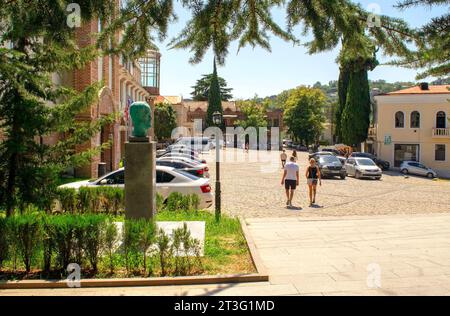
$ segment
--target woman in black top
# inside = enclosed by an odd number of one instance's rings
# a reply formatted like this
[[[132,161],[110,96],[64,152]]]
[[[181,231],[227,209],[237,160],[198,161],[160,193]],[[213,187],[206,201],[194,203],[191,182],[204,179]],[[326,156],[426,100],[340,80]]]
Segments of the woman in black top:
[[[310,159],[310,166],[307,168],[305,176],[306,176],[309,189],[310,206],[311,206],[315,203],[317,188],[317,186],[318,182],[321,186],[321,175],[320,170],[316,163],[315,159],[311,158],[313,159]]]

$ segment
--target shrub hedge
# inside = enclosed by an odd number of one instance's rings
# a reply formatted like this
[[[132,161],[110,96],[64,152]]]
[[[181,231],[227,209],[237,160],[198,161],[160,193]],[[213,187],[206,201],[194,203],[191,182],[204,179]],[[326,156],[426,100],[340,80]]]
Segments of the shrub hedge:
[[[108,187],[83,187],[78,190],[68,188],[59,188],[57,191],[57,199],[59,202],[59,208],[56,209],[63,213],[75,214],[94,213],[101,213],[115,215],[120,215],[124,214],[125,205],[124,200],[124,190],[120,188]],[[175,192],[169,195],[165,200],[161,195],[157,194],[157,210],[160,211],[166,210],[175,211],[193,210],[198,209],[200,200],[198,196],[194,194],[190,195],[185,195]]]
[[[12,277],[22,271],[36,273],[41,276],[61,277],[66,274],[65,270],[70,263],[78,263],[83,271],[87,271],[93,275],[112,275],[116,273],[130,275],[152,275],[157,271],[158,275],[189,275],[193,270],[192,262],[199,262],[195,267],[197,271],[201,268],[198,252],[199,248],[198,242],[189,236],[185,228],[173,231],[173,237],[166,236],[162,231],[156,232],[154,222],[143,220],[125,220],[121,230],[115,222],[113,216],[104,214],[74,214],[48,215],[43,212],[31,212],[21,215],[16,215],[9,217],[0,217],[0,276]],[[184,243],[183,258],[179,258],[175,255]],[[162,247],[161,238],[165,241]],[[190,257],[198,257],[194,261]]]

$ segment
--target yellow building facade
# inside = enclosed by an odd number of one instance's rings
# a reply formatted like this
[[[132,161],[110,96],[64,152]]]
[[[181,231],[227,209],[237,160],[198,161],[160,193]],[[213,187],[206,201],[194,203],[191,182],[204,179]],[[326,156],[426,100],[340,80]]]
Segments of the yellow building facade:
[[[450,90],[450,85],[432,86],[424,84],[415,87],[375,96],[376,104],[374,116],[373,145],[373,150],[379,158],[389,161],[393,167],[398,168],[402,161],[419,161],[435,170],[440,177],[450,178]]]

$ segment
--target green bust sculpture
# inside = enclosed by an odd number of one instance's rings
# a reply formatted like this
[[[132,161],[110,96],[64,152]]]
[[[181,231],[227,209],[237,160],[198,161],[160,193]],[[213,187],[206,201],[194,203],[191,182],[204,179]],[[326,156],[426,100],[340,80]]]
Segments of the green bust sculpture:
[[[130,107],[130,115],[133,123],[133,127],[132,136],[140,138],[147,137],[147,132],[150,127],[151,129],[151,109],[149,105],[145,102],[134,102]]]

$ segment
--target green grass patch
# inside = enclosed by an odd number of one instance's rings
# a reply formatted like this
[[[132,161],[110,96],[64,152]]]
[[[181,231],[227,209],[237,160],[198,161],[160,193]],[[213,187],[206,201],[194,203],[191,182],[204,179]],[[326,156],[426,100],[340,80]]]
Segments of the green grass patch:
[[[215,219],[215,215],[207,211],[190,211],[176,212],[164,211],[156,215],[157,221],[205,221],[205,245],[203,262],[204,266],[204,274],[239,273],[251,273],[256,271],[253,265],[246,241],[242,231],[239,219],[222,215],[221,219],[218,223]]]

